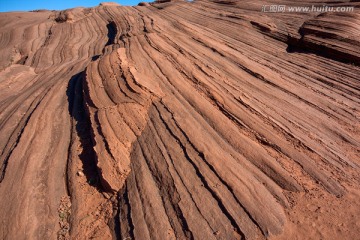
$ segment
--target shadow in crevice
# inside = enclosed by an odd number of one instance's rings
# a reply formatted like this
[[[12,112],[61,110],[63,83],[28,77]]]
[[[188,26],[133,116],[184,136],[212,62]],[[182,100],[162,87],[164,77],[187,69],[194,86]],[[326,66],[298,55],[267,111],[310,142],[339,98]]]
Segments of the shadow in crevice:
[[[294,53],[313,54],[347,64],[358,66],[360,65],[360,59],[354,55],[329,47],[326,45],[313,43],[304,39],[304,33],[300,28],[299,32],[301,36],[299,39],[288,35],[287,40],[287,50],[286,48],[287,53]]]
[[[90,59],[93,61],[95,61],[99,59],[100,57],[100,55],[95,55]]]
[[[69,82],[67,90],[68,104],[68,108],[70,116],[74,119],[76,123],[73,129],[75,128],[76,133],[80,140],[81,146],[81,152],[79,156],[83,166],[83,172],[86,178],[88,184],[95,187],[99,192],[103,192],[103,189],[101,185],[97,166],[97,158],[96,154],[94,150],[94,146],[91,133],[92,133],[90,120],[87,113],[84,105],[83,88],[83,83],[84,73],[80,72],[72,77]]]
[[[115,39],[117,34],[117,27],[115,22],[113,21],[109,22],[106,26],[108,31],[107,35],[108,39],[108,41],[105,46],[107,46],[111,45],[115,43]]]
[[[306,51],[305,47],[303,46],[303,42],[302,37],[300,38],[293,37],[289,35],[287,37],[287,42],[286,40],[287,45],[286,52],[289,53],[297,53],[295,52],[302,53],[309,53],[309,51]]]

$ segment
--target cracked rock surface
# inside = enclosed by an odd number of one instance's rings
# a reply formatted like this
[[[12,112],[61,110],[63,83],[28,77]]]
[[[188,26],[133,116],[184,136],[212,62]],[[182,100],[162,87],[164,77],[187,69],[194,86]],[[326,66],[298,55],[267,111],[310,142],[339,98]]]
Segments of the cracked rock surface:
[[[159,1],[134,7],[121,6],[115,3],[103,3],[93,8],[77,8],[60,11],[46,11],[0,13],[0,239],[357,239],[360,228],[360,167],[360,2],[324,1],[329,6],[354,6],[354,11],[346,13],[261,13],[262,4],[292,4],[287,1],[273,1],[197,0],[193,1]],[[297,5],[311,6],[320,2],[305,0]]]

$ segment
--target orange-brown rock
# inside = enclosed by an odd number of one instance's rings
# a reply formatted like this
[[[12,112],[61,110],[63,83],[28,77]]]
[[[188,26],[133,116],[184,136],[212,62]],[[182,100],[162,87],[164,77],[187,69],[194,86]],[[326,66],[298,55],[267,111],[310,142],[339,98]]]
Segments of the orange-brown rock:
[[[330,1],[326,4],[335,6],[350,5],[355,7],[352,13],[261,13],[262,5],[287,4],[286,1],[192,1],[159,1],[134,7],[125,7],[109,2],[93,8],[77,8],[60,11],[45,11],[0,13],[0,239],[356,239],[360,230],[359,186],[360,182],[360,73],[359,68],[360,36],[359,2]],[[315,5],[319,2],[303,1],[301,5]]]

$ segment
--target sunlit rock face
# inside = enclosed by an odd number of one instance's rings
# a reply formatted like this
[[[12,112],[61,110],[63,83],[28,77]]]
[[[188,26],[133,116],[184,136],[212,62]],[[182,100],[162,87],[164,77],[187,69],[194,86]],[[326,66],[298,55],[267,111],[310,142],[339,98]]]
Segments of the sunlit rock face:
[[[356,239],[360,230],[358,192],[360,176],[360,73],[359,69],[360,3],[328,2],[329,6],[355,6],[352,12],[333,13],[301,12],[268,12],[263,10],[275,5],[287,6],[288,2],[238,1],[200,1],[158,1],[154,3],[142,3],[135,7],[126,7],[113,3],[103,3],[93,8],[77,8],[61,11],[45,11],[0,13],[0,222],[0,239],[295,239]],[[311,6],[319,3],[304,0],[299,6]]]

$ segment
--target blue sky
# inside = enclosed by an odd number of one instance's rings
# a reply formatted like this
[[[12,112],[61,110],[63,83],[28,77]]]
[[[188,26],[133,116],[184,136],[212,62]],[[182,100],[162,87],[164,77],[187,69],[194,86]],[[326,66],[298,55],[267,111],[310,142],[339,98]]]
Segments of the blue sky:
[[[150,2],[150,0],[115,0],[117,1],[109,0],[75,0],[77,1],[71,0],[0,0],[0,12],[15,11],[26,11],[39,9],[60,10],[76,7],[82,6],[83,7],[90,7],[97,6],[101,2],[116,2],[122,5],[137,5],[139,2],[144,1]]]

